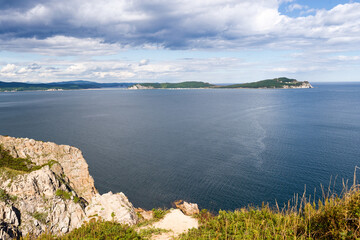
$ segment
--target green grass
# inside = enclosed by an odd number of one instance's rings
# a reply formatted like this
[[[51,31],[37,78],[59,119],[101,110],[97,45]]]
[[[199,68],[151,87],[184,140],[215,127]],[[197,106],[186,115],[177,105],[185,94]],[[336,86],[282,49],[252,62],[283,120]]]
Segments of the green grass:
[[[46,223],[46,221],[48,214],[45,212],[38,212],[36,211],[30,215],[40,222],[44,224]]]
[[[38,166],[34,163],[28,159],[22,158],[16,158],[12,157],[8,151],[4,150],[4,149],[0,144],[0,168],[8,168],[14,170],[25,172],[29,172],[40,169],[43,166]]]
[[[80,240],[88,240],[92,239],[101,240],[106,240],[135,239],[133,240],[139,239],[143,239],[133,228],[128,226],[113,222],[107,221],[102,221],[91,221],[82,225],[80,228],[76,229],[69,233],[62,236],[56,236],[49,234],[43,234],[36,239],[41,240],[71,240],[75,239]],[[31,236],[26,236],[21,239],[26,240],[32,240],[35,239]],[[145,235],[148,233],[144,233]]]
[[[201,224],[199,229],[194,229],[185,234],[181,235],[180,239],[360,239],[360,193],[359,188],[355,187],[340,197],[333,195],[325,198],[321,201],[315,202],[308,201],[304,197],[298,206],[288,207],[282,210],[270,208],[268,204],[258,208],[249,207],[234,211],[220,211],[217,216],[212,216],[204,210],[198,216]]]
[[[2,145],[0,145],[0,176],[5,176],[2,174],[7,174],[12,178],[18,174],[29,173],[33,171],[38,170],[47,165],[51,168],[54,164],[59,163],[55,160],[51,160],[47,163],[42,165],[37,165],[33,162],[30,160],[26,158],[16,158],[12,156],[11,155],[8,151],[4,149]]]
[[[203,209],[197,216],[200,226],[198,229],[192,229],[188,233],[180,235],[177,239],[220,239],[312,239],[360,239],[360,190],[359,186],[355,186],[340,196],[332,195],[325,197],[320,201],[311,201],[307,198],[303,197],[299,200],[295,200],[293,205],[289,204],[285,209],[272,208],[265,204],[260,207],[248,207],[233,211],[220,211],[216,216]],[[154,234],[159,234],[165,231],[160,229],[151,229],[141,230],[138,234],[134,227],[130,227],[113,222],[106,222],[99,220],[87,223],[81,227],[63,236],[57,237],[46,234],[42,235],[37,239],[46,239],[50,240],[55,239],[61,240],[76,239],[148,239]],[[163,216],[164,210],[155,209],[153,214],[159,217]]]
[[[15,196],[13,196],[7,193],[6,190],[0,188],[0,201],[7,203],[11,202],[15,202],[17,199],[17,197]]]
[[[68,192],[60,189],[57,189],[55,195],[63,199],[64,200],[70,200],[71,198],[71,193]]]
[[[153,217],[155,220],[159,220],[163,218],[168,212],[168,210],[159,208],[157,209],[153,208],[155,209],[152,209],[153,215]]]

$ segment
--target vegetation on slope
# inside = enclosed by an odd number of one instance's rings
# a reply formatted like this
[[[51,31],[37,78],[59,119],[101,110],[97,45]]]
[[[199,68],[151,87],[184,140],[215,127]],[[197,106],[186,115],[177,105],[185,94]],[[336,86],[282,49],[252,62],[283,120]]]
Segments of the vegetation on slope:
[[[280,78],[270,79],[269,79],[256,82],[239,84],[228,85],[224,86],[220,86],[219,88],[284,88],[284,86],[294,87],[299,86],[301,86],[304,82],[297,81],[296,79],[291,79],[283,77]]]
[[[0,92],[9,91],[32,91],[43,90],[41,91],[50,90],[71,90],[86,89],[109,88],[127,87],[133,84],[128,83],[101,83],[86,81],[70,81],[66,82],[46,83],[33,83],[11,82],[0,82]]]
[[[279,208],[274,209],[266,205],[257,208],[249,207],[233,211],[219,211],[218,215],[213,215],[206,210],[202,210],[198,217],[200,225],[199,229],[192,229],[187,233],[181,235],[177,238],[186,240],[191,239],[360,239],[360,190],[359,186],[353,186],[350,190],[343,193],[341,197],[334,195],[329,196],[320,201],[309,200],[304,197],[292,206],[289,205],[281,211]],[[57,237],[45,234],[37,239],[56,239],[60,240],[75,239],[148,239],[151,235],[146,235],[136,232],[134,227],[130,227],[112,222],[97,221],[88,223],[76,230],[61,237]]]
[[[341,197],[334,195],[328,197],[321,201],[316,202],[307,200],[303,198],[299,206],[289,207],[285,210],[271,209],[268,205],[264,205],[260,208],[245,208],[231,212],[222,211],[216,216],[211,216],[207,211],[203,211],[198,215],[202,224],[199,229],[191,229],[188,234],[183,234],[179,239],[360,239],[360,192],[358,187],[354,187]]]
[[[43,166],[38,166],[36,165],[28,159],[22,158],[16,158],[12,157],[8,151],[4,150],[2,146],[0,144],[0,168],[6,168],[19,171],[25,172],[29,172],[40,169]]]
[[[91,221],[85,224],[84,224],[79,228],[74,230],[66,235],[57,237],[49,234],[44,234],[37,238],[39,240],[71,240],[75,239],[79,240],[84,239],[82,240],[89,239],[109,240],[132,239],[142,239],[142,237],[131,227],[117,223],[108,221]],[[24,240],[33,240],[34,238],[28,235],[22,238]]]
[[[186,81],[188,82],[172,83],[144,83],[138,84],[144,87],[154,88],[158,89],[177,88],[208,88],[214,86],[214,85],[207,83],[203,82],[191,81]]]
[[[38,170],[47,165],[50,167],[54,164],[58,162],[54,160],[50,160],[48,163],[41,165],[37,165],[28,159],[26,158],[16,158],[12,156],[11,155],[8,151],[4,149],[2,145],[0,145],[0,175],[2,174],[1,173],[5,172],[9,174],[24,173],[28,173],[33,171]]]
[[[284,77],[280,77],[282,78],[269,79],[256,82],[239,84],[225,85],[219,86],[221,85],[213,85],[208,83],[202,82],[192,82],[170,83],[145,83],[135,84],[147,88],[161,89],[176,88],[277,88],[294,87],[298,87],[305,83],[309,82],[300,82],[295,79],[291,79]]]

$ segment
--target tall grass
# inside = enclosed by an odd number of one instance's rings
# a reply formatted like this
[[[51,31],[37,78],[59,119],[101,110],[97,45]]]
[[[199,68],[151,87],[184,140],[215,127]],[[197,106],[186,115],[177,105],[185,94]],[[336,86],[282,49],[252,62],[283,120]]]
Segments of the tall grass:
[[[331,191],[331,180],[327,191],[322,187],[322,195],[319,200],[314,196],[306,196],[306,191],[301,197],[296,196],[284,207],[280,209],[279,207],[271,208],[268,204],[264,204],[259,208],[249,207],[233,211],[220,211],[217,216],[211,216],[207,211],[202,211],[198,216],[201,224],[199,229],[192,229],[186,234],[181,235],[180,239],[360,239],[360,187],[356,181],[356,166],[354,177],[354,183],[350,189],[347,188],[347,183],[343,183],[343,191],[339,196]]]

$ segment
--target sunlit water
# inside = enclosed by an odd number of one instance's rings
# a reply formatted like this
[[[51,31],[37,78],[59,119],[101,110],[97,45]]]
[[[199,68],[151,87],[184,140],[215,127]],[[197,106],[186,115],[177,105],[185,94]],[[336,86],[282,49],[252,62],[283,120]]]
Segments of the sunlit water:
[[[294,193],[303,193],[305,184],[308,194],[313,194],[315,187],[320,195],[320,184],[328,185],[331,176],[339,180],[343,178],[352,180],[355,165],[360,165],[360,84],[322,84],[313,89],[273,90],[138,90],[114,90],[0,93],[0,134],[18,137],[26,137],[76,146],[82,150],[96,185],[101,193],[109,191],[125,193],[134,205],[146,208],[169,206],[174,200],[183,199],[198,203],[200,207],[214,210],[221,209],[235,209],[249,204],[258,205],[264,201],[274,204],[276,199],[280,205],[293,197]],[[340,190],[340,180],[335,187]]]

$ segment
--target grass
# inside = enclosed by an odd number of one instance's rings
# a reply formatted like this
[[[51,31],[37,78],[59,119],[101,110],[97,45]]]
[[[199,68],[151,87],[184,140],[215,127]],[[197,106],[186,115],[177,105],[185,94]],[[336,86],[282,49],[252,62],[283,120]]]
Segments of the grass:
[[[211,214],[206,210],[202,210],[197,216],[200,225],[198,229],[192,229],[187,233],[181,235],[177,238],[186,240],[191,239],[246,239],[360,239],[360,186],[356,185],[343,193],[339,197],[335,194],[323,194],[322,200],[316,201],[309,197],[294,198],[293,202],[282,209],[278,207],[272,208],[268,204],[264,204],[260,207],[248,207],[233,211],[221,211],[216,215]],[[81,227],[63,236],[57,237],[46,234],[39,237],[38,239],[46,239],[50,240],[55,239],[61,240],[74,239],[148,239],[154,234],[159,234],[165,231],[160,229],[148,229],[140,230],[138,234],[134,228],[141,226],[141,223],[134,227],[130,227],[113,222],[106,222],[99,220],[87,223]],[[158,218],[163,217],[165,210],[161,209],[154,209],[154,215]]]
[[[206,211],[202,211],[198,216],[200,224],[199,229],[192,229],[186,234],[181,235],[180,239],[360,239],[360,190],[359,186],[353,186],[349,191],[345,191],[341,197],[334,194],[323,197],[323,199],[315,202],[303,196],[300,201],[295,201],[295,205],[289,205],[283,209],[269,207],[267,204],[257,208],[249,207],[233,211],[220,211],[217,216],[213,216]]]
[[[15,196],[13,196],[7,193],[6,190],[0,188],[0,201],[7,203],[11,202],[15,202],[17,199],[17,197]]]
[[[14,174],[29,173],[33,171],[38,170],[47,165],[51,168],[54,164],[59,162],[54,160],[50,160],[48,163],[41,165],[37,165],[33,162],[26,158],[16,158],[12,156],[11,155],[8,151],[4,149],[2,145],[0,145],[0,169],[6,169],[15,170],[11,172],[13,176]]]
[[[83,240],[93,239],[100,240],[104,240],[135,239],[133,240],[139,239],[143,239],[134,229],[134,228],[114,222],[97,220],[99,221],[91,221],[82,225],[80,228],[73,230],[73,231],[62,236],[55,236],[47,233],[43,234],[36,239],[41,240],[74,240],[72,239]],[[33,240],[34,238],[28,235],[22,238],[24,240]]]
[[[168,210],[159,208],[157,209],[154,208],[152,211],[153,213],[153,217],[155,220],[159,220],[163,218],[168,212]]]
[[[71,198],[71,193],[68,192],[60,189],[57,189],[55,193],[55,195],[63,199],[64,200],[70,200]]]
[[[30,215],[40,222],[44,224],[46,223],[46,221],[48,214],[45,212],[39,212],[35,211],[34,213],[30,214]]]
[[[25,172],[29,172],[40,169],[43,166],[38,166],[36,165],[28,159],[22,158],[16,158],[12,157],[8,151],[6,151],[0,144],[0,168],[8,168],[14,170]]]

